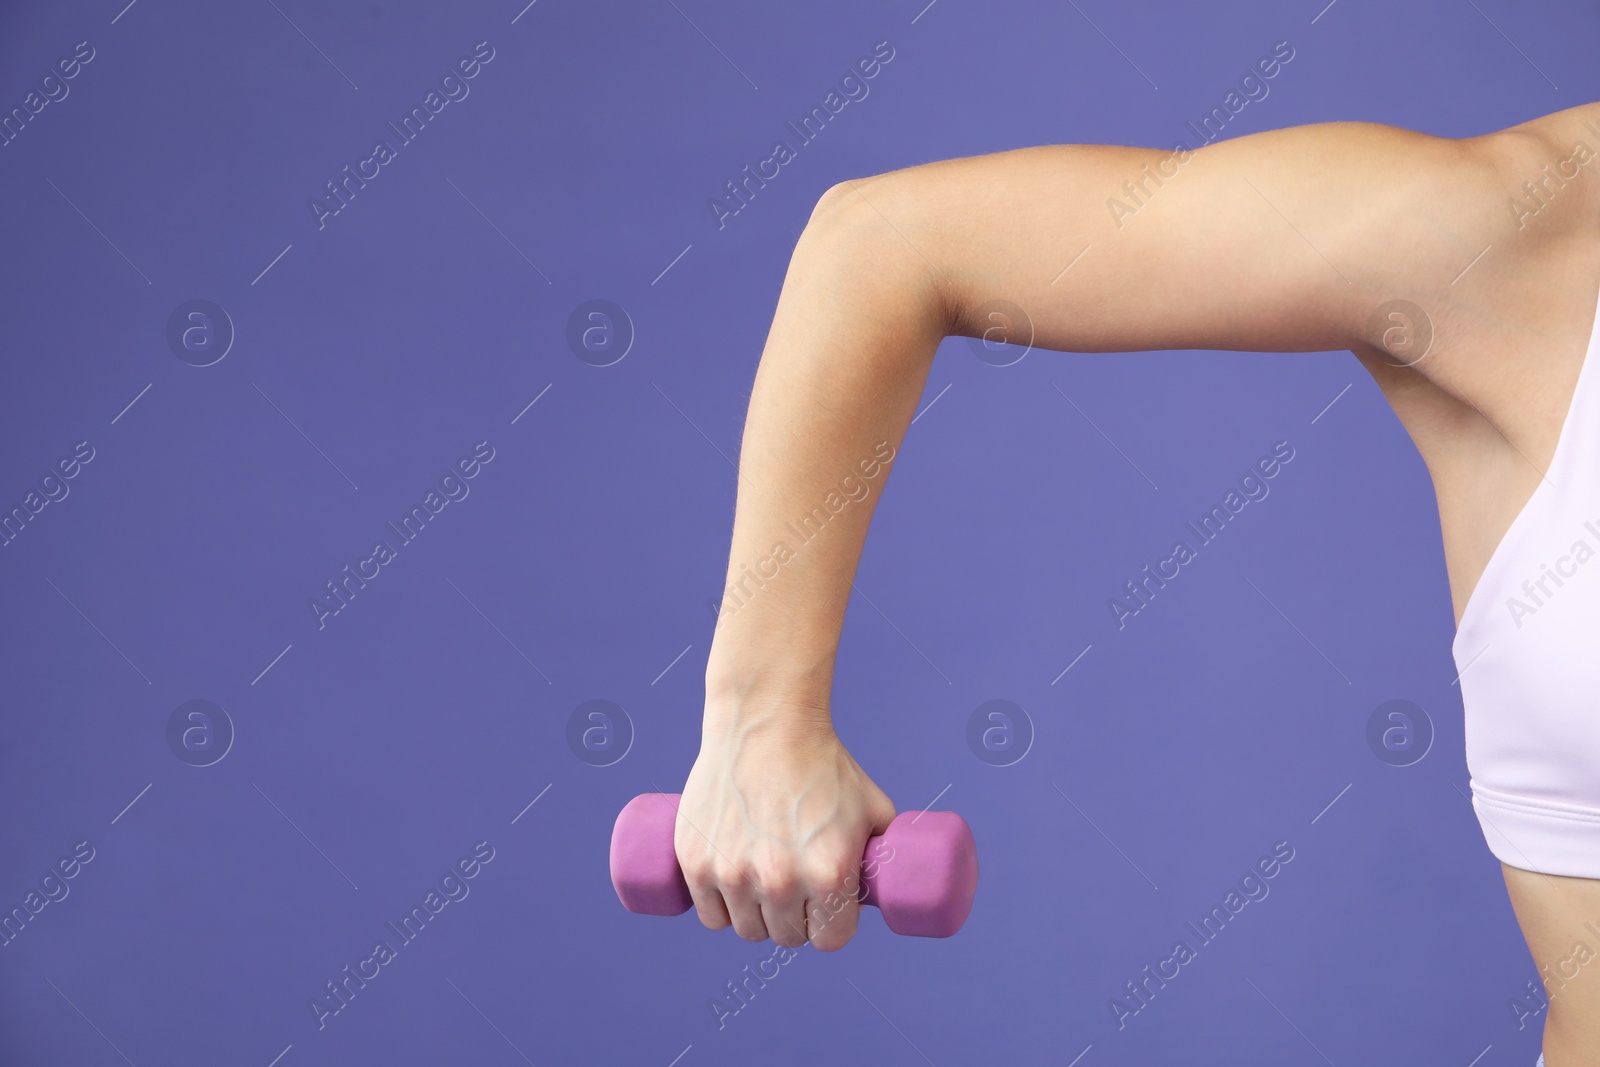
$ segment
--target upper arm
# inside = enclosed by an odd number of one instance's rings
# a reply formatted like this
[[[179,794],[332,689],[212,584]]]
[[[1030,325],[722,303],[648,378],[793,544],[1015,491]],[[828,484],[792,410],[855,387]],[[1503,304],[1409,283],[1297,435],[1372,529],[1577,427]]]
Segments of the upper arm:
[[[1034,346],[1065,351],[1123,351],[1192,348],[1273,351],[1322,351],[1360,346],[1374,311],[1389,300],[1406,299],[1444,318],[1459,313],[1454,281],[1513,219],[1506,205],[1515,186],[1507,135],[1453,140],[1370,123],[1338,122],[1262,132],[1184,152],[1103,145],[1046,146],[934,163],[838,186],[826,200],[910,258],[924,263],[949,312],[952,333],[979,334],[994,324],[985,311],[991,301],[1007,301],[1027,314]]]

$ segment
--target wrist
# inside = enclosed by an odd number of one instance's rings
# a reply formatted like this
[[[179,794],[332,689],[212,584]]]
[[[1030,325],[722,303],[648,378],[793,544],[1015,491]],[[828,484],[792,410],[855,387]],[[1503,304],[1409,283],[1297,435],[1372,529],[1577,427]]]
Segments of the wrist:
[[[720,625],[714,634],[707,658],[704,678],[708,703],[714,700],[725,703],[793,703],[828,706],[837,644],[773,622],[758,626],[745,625],[742,617],[738,624]]]
[[[738,736],[760,735],[780,739],[804,739],[833,733],[829,698],[829,679],[818,677],[819,673],[781,669],[708,670],[702,729],[703,741]]]

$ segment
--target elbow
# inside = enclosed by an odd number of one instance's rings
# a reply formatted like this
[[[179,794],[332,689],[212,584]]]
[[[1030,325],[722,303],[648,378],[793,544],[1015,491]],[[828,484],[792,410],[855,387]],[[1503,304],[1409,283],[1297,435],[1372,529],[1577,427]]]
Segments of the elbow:
[[[856,183],[863,179],[848,179],[829,186],[817,200],[808,219],[806,229],[848,226],[860,221],[855,218],[867,203],[864,196],[856,187]]]
[[[919,185],[923,177],[913,168],[862,179],[845,180],[828,188],[816,202],[795,249],[795,258],[820,265],[838,281],[877,295],[874,305],[885,314],[912,315],[918,332],[937,341],[959,332],[963,307],[950,280],[948,250],[939,233],[937,210]]]
[[[828,188],[814,205],[796,247],[796,255],[869,255],[892,234],[892,224],[875,201],[891,199],[879,195],[878,179],[855,179],[840,182]],[[904,209],[896,198],[887,205],[904,218]],[[870,186],[871,200],[863,187]]]

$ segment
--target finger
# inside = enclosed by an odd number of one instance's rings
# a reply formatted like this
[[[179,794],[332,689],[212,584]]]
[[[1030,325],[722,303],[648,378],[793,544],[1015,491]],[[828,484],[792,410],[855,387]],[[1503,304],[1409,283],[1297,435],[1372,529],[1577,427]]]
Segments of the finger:
[[[726,928],[731,921],[717,883],[715,870],[706,850],[706,841],[703,835],[685,818],[680,809],[675,827],[674,849],[698,917],[704,926],[714,930]]]
[[[719,930],[731,926],[731,919],[722,895],[708,879],[686,879],[697,915],[704,926],[710,929]]]
[[[784,900],[763,902],[761,908],[764,925],[775,943],[784,947],[795,948],[805,944],[808,938],[803,898],[793,895]]]
[[[805,905],[809,942],[821,951],[834,951],[844,946],[855,935],[860,908],[859,896],[862,891],[860,860],[848,860],[840,856],[836,862],[825,863],[813,870]]]
[[[701,851],[701,845],[710,846],[710,840],[683,817],[680,809],[675,845],[678,851],[679,864],[702,924],[711,929],[723,929],[731,924],[741,937],[756,941],[764,940],[766,935],[759,908],[754,902],[754,888],[740,870],[720,857],[712,857]],[[699,837],[699,841],[691,841],[690,832]]]
[[[859,900],[841,884],[838,888],[817,894],[807,899],[806,904],[808,938],[811,944],[820,951],[837,951],[850,941],[856,933],[860,908]]]
[[[768,938],[768,931],[763,918],[761,907],[751,890],[745,885],[732,886],[724,884],[722,888],[722,896],[728,910],[734,929],[741,938],[751,941],[762,941]]]

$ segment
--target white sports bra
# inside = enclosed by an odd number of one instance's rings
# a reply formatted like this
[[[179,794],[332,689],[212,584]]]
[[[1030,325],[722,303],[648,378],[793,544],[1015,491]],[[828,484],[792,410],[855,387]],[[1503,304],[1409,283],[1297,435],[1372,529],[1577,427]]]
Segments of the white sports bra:
[[[1577,384],[1547,473],[1509,527],[1469,598],[1452,647],[1464,703],[1466,752],[1474,808],[1492,854],[1509,866],[1546,874],[1600,879],[1600,368],[1600,307],[1599,303]]]

